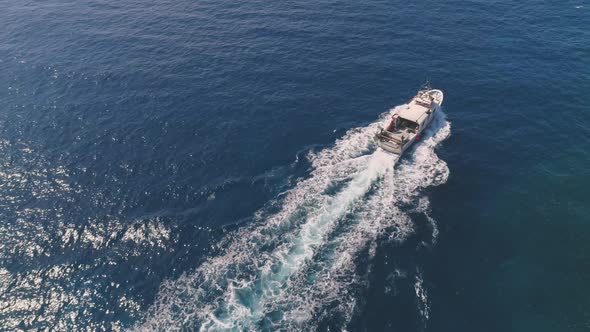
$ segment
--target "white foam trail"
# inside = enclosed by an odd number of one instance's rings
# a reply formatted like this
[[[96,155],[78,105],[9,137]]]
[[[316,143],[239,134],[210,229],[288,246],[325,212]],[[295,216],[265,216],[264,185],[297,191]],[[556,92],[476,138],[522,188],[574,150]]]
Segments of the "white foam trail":
[[[388,234],[393,241],[403,241],[412,231],[412,222],[408,215],[399,208],[419,195],[419,188],[445,183],[449,173],[447,166],[433,152],[436,145],[450,135],[450,125],[441,116],[426,134],[423,141],[413,152],[413,160],[403,160],[401,165],[395,170],[388,168],[380,181],[375,185],[374,192],[362,205],[357,207],[356,222],[348,229],[331,240],[335,246],[332,257],[325,257],[314,266],[314,284],[299,283],[293,286],[290,293],[281,300],[281,307],[285,312],[285,317],[281,323],[281,328],[289,327],[293,330],[299,330],[302,322],[308,322],[326,303],[337,302],[339,307],[332,309],[332,315],[336,309],[347,321],[351,319],[356,301],[353,290],[363,283],[362,277],[355,274],[355,265],[354,260],[362,250],[369,248],[369,255],[373,254],[371,245],[378,237]],[[428,199],[420,196],[415,211],[424,213],[433,226],[432,242],[434,243],[438,234],[435,220],[428,215]],[[422,288],[417,301],[421,304],[419,310],[428,321],[428,311],[426,293]]]
[[[374,148],[373,133],[389,120],[386,112],[381,120],[366,127],[351,130],[331,148],[308,155],[314,169],[309,178],[300,182],[279,201],[281,209],[267,217],[263,211],[259,215],[260,220],[234,233],[226,239],[227,245],[223,254],[211,258],[190,274],[185,274],[177,280],[164,282],[154,304],[148,311],[145,320],[135,328],[142,330],[164,330],[200,327],[201,331],[228,330],[252,330],[280,325],[284,329],[297,329],[308,323],[314,312],[333,299],[341,299],[339,309],[349,320],[354,309],[354,294],[347,292],[349,284],[358,282],[354,272],[354,258],[380,235],[388,233],[393,240],[402,240],[412,230],[411,221],[400,209],[400,204],[406,204],[416,197],[421,187],[443,183],[448,175],[447,165],[435,156],[434,147],[450,133],[450,127],[441,114],[415,150],[394,171],[395,157]]]
[[[422,273],[418,273],[415,278],[414,288],[416,296],[419,302],[419,309],[421,314],[424,321],[428,321],[430,313],[429,301],[428,299],[426,290],[423,284],[424,284],[421,274]]]
[[[360,198],[368,191],[374,180],[384,173],[385,169],[393,166],[393,158],[382,151],[363,159],[368,159],[367,166],[348,183],[345,188],[334,197],[328,201],[326,206],[310,214],[306,222],[302,224],[300,228],[288,243],[277,248],[271,255],[269,260],[255,280],[240,280],[239,286],[226,294],[225,306],[227,306],[220,316],[224,317],[220,326],[218,317],[206,320],[202,326],[202,330],[216,330],[220,327],[254,327],[269,309],[268,304],[272,304],[274,300],[284,298],[284,287],[290,277],[300,270],[304,264],[312,258],[316,250],[325,240],[326,235],[334,226],[336,221],[346,213],[356,200]],[[246,304],[234,300],[237,293],[243,296],[247,294],[248,300]]]

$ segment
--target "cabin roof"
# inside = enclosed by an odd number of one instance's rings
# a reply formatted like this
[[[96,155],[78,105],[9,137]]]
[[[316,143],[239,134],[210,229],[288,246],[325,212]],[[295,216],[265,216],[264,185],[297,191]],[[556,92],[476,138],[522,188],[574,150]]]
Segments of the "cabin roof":
[[[415,122],[421,125],[424,120],[426,119],[429,108],[416,104],[413,104],[402,110],[398,113],[399,117],[400,117],[410,121]]]

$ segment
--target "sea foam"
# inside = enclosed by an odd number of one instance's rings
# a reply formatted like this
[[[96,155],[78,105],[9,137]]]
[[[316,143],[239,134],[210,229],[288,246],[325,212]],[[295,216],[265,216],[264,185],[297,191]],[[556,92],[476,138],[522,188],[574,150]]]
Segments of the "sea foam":
[[[449,173],[446,163],[438,158],[434,151],[435,147],[450,134],[450,125],[440,112],[419,143],[399,162],[396,157],[376,148],[372,138],[378,129],[388,123],[390,113],[386,112],[377,122],[364,127],[350,130],[330,148],[307,154],[312,167],[310,175],[296,184],[293,188],[270,205],[280,208],[271,212],[263,210],[256,214],[258,220],[228,235],[222,253],[209,259],[195,270],[176,279],[164,282],[154,303],[148,310],[144,319],[135,328],[139,330],[199,329],[203,331],[275,329],[279,327],[285,330],[313,329],[314,317],[329,303],[332,313],[337,313],[346,319],[343,326],[351,319],[357,303],[356,294],[352,290],[363,282],[363,277],[355,273],[355,260],[363,249],[373,256],[378,237],[400,242],[413,232],[412,220],[402,207],[417,200],[415,211],[428,213],[428,198],[420,196],[420,188],[445,183]],[[428,318],[426,291],[422,289],[422,279],[419,279],[420,291],[415,294],[423,305],[420,311]],[[433,226],[433,238],[437,233],[435,220],[426,215]]]

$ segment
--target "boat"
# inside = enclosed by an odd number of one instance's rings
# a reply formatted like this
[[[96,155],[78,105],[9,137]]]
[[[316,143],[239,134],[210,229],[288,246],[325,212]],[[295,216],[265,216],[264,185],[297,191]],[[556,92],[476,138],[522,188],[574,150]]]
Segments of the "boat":
[[[436,113],[440,111],[444,96],[441,90],[427,88],[423,88],[410,101],[405,107],[392,109],[392,116],[391,120],[386,128],[381,128],[379,132],[375,135],[375,139],[378,146],[385,151],[401,156],[414,142],[418,141],[426,129],[435,117]]]

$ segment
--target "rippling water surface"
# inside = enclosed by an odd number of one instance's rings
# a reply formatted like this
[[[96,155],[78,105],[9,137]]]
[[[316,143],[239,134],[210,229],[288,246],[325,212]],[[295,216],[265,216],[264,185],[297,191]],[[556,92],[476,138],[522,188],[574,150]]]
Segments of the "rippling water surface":
[[[575,0],[556,3],[494,1],[399,2],[305,1],[9,1],[0,4],[0,58],[0,330],[217,330],[480,331],[586,331],[590,326],[589,269],[590,203],[588,196],[590,152],[590,3]],[[377,150],[371,138],[393,107],[402,107],[426,79],[445,92],[444,109],[422,140],[400,161]]]

